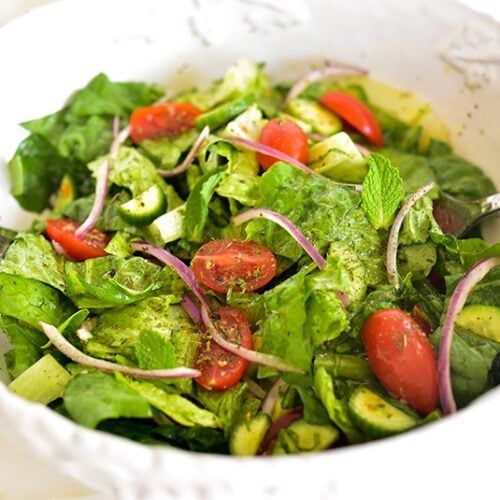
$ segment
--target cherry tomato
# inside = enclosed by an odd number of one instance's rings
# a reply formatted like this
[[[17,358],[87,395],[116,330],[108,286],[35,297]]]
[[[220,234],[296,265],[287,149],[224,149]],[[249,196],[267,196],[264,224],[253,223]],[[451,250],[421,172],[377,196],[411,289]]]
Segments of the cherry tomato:
[[[197,383],[205,389],[219,391],[227,389],[237,384],[242,377],[249,363],[248,361],[223,349],[210,338],[205,338],[198,349],[197,357],[195,363],[195,368],[201,371],[202,375],[195,379]],[[220,318],[216,325],[227,339],[248,349],[252,349],[252,335],[248,321],[242,311],[226,306],[221,308],[218,312]]]
[[[376,312],[369,317],[364,326],[363,333],[364,344],[370,366],[381,383],[392,396],[405,401],[417,411],[423,414],[428,414],[436,408],[439,398],[438,390],[437,363],[431,344],[415,320],[406,313],[398,309],[387,309]]]
[[[188,103],[172,102],[157,104],[148,107],[138,108],[133,111],[130,120],[130,135],[135,144],[147,139],[156,139],[161,137],[178,135],[188,131],[194,127],[195,118],[202,113],[196,106]]]
[[[383,137],[381,128],[377,120],[371,110],[364,105],[360,100],[346,93],[330,91],[324,94],[320,100],[321,104],[339,116],[367,138],[372,143],[377,146],[383,146]]]
[[[75,235],[75,232],[81,224],[74,220],[59,218],[61,219],[51,219],[46,222],[46,230],[51,240],[58,243],[69,257],[74,260],[81,261],[88,259],[102,257],[108,254],[103,250],[109,242],[109,236],[105,233],[95,228],[81,238]]]
[[[196,279],[214,291],[225,293],[231,288],[238,292],[251,292],[264,286],[275,276],[277,265],[276,260],[272,252],[265,247],[253,241],[227,240],[214,240],[202,246],[195,255],[191,264]]]
[[[292,121],[286,119],[276,118],[269,121],[262,130],[260,138],[260,143],[278,150],[307,165],[309,155],[308,146],[308,140],[306,135],[298,125]],[[270,156],[258,152],[258,160],[263,169],[266,170],[279,160]]]

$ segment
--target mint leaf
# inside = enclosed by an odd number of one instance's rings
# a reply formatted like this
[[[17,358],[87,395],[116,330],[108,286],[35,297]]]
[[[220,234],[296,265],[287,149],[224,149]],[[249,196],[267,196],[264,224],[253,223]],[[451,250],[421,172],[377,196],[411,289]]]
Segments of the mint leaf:
[[[387,229],[391,224],[398,208],[405,195],[404,185],[397,168],[393,166],[389,160],[383,156],[375,153],[373,153],[368,157],[369,171],[363,183],[362,202],[362,207],[371,223],[375,229]]]
[[[140,368],[149,370],[171,368],[177,366],[176,354],[173,346],[169,339],[154,330],[143,330],[139,335],[135,348],[135,352]]]

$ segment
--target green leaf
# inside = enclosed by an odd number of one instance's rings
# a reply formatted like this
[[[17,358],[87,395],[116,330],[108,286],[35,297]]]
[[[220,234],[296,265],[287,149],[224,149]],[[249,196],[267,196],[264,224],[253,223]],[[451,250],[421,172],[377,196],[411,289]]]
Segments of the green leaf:
[[[67,165],[50,142],[40,135],[33,134],[22,141],[8,166],[11,182],[11,193],[25,210],[36,212],[40,212],[48,206],[50,197],[56,190],[63,175],[67,169]]]
[[[64,273],[64,259],[60,256],[56,254],[51,244],[43,236],[31,233],[19,233],[0,263],[0,272],[3,272],[37,280],[56,288],[64,293],[66,287]]]
[[[318,425],[329,424],[330,420],[324,406],[322,404],[318,399],[312,389],[308,387],[297,386],[296,388],[302,401],[304,408],[304,417],[305,421],[311,424]]]
[[[73,307],[67,303],[65,298],[57,291],[51,287],[35,280],[19,276],[14,276],[4,273],[0,273],[0,314],[10,316],[41,331],[40,321],[55,325],[60,325],[73,311]]]
[[[215,453],[228,454],[228,444],[222,433],[218,430],[205,427],[191,427],[185,428],[173,425],[158,427],[153,435],[160,435],[168,441],[172,445],[193,451],[209,453]]]
[[[362,434],[351,421],[349,414],[346,400],[337,398],[335,394],[333,382],[332,378],[322,366],[315,371],[314,380],[314,389],[327,411],[330,420],[338,426],[346,435],[350,443],[357,443],[363,441]]]
[[[149,402],[136,391],[123,382],[118,380],[112,375],[99,372],[91,372],[75,376],[68,385],[64,394],[64,404],[71,418],[78,423],[89,428],[94,428],[101,422],[105,420],[123,417],[130,418],[151,418],[153,414]]]
[[[405,193],[403,182],[398,171],[391,163],[388,159],[376,153],[372,153],[368,158],[369,170],[367,175],[363,183],[362,200],[362,206],[372,225],[376,229],[387,229],[391,225],[397,210],[404,197]]]
[[[100,309],[135,303],[149,296],[182,292],[182,284],[168,267],[161,267],[141,257],[132,257],[125,259],[113,256],[92,259],[82,262],[75,262],[67,261],[65,266],[67,285],[67,295],[78,307]]]
[[[193,188],[186,202],[186,208],[183,223],[185,237],[190,241],[194,242],[198,242],[202,241],[209,211],[209,204],[220,181],[223,178],[225,167],[220,167],[202,176]]]
[[[140,368],[153,370],[157,369],[172,368],[177,366],[176,355],[175,350],[171,342],[163,336],[152,330],[142,330],[138,337],[135,347],[135,353]]]
[[[214,428],[219,427],[218,419],[213,413],[199,407],[187,399],[177,394],[172,394],[150,382],[134,380],[126,378],[119,374],[115,374],[117,378],[139,393],[142,396],[152,405],[164,413],[170,418],[181,425],[188,427],[199,426]]]

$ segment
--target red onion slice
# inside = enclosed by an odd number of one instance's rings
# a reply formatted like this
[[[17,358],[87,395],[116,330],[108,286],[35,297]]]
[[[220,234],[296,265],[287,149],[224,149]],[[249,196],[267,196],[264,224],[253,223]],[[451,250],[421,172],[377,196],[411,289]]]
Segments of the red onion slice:
[[[196,156],[203,146],[208,137],[210,133],[210,128],[207,126],[205,126],[194,143],[181,165],[178,166],[170,170],[158,170],[161,176],[165,178],[170,178],[181,174],[188,170],[192,164]]]
[[[233,223],[237,226],[242,224],[255,218],[263,218],[274,222],[284,229],[304,250],[312,259],[321,270],[325,266],[326,260],[322,256],[308,240],[302,232],[287,218],[269,209],[257,208],[259,209],[250,209],[240,214],[233,218]]]
[[[201,310],[201,315],[203,323],[213,340],[221,347],[227,351],[236,355],[253,363],[270,367],[279,371],[295,373],[303,373],[303,370],[296,367],[273,355],[255,351],[245,348],[240,345],[236,344],[225,339],[217,329],[214,324],[210,316],[210,310],[206,305],[202,305]]]
[[[276,149],[255,141],[238,137],[231,137],[226,140],[232,143],[266,155],[289,164],[309,174],[315,174],[315,172],[304,164],[288,155]]]
[[[267,414],[271,417],[274,411],[279,394],[287,389],[288,385],[282,378],[278,378],[269,391],[267,395],[262,404],[261,411]]]
[[[371,155],[371,151],[365,146],[358,143],[355,143],[356,146],[359,152],[365,157],[367,157]]]
[[[424,196],[435,187],[435,183],[432,182],[416,190],[406,201],[401,208],[395,218],[389,234],[386,259],[386,268],[390,284],[397,288],[399,287],[399,277],[397,269],[397,254],[399,234],[403,221],[417,201]]]
[[[150,379],[190,378],[195,378],[201,375],[199,371],[191,368],[181,367],[170,369],[146,370],[118,364],[89,356],[78,349],[69,342],[59,331],[55,326],[40,321],[44,334],[49,338],[53,345],[69,359],[78,364],[106,372],[118,372],[135,378]]]
[[[445,414],[450,414],[456,412],[456,404],[453,396],[450,372],[450,355],[455,322],[469,295],[473,289],[486,275],[490,270],[500,264],[500,257],[491,257],[478,262],[463,276],[452,294],[448,307],[443,325],[441,338],[439,347],[438,370],[439,389],[441,405]]]
[[[313,141],[317,142],[321,142],[329,138],[327,136],[317,133],[313,132],[308,134],[308,138]]]
[[[290,89],[285,99],[285,105],[299,95],[313,82],[332,76],[359,76],[368,74],[367,70],[351,65],[332,61],[319,68],[313,69],[307,72],[300,77]]]
[[[294,422],[302,418],[303,414],[303,408],[295,408],[284,414],[275,421],[268,430],[262,442],[257,455],[266,455],[270,453],[275,442],[281,430],[282,430],[290,426]]]
[[[266,395],[266,393],[256,382],[249,378],[248,378],[243,381],[247,384],[249,392],[258,399],[263,400],[265,399]]]
[[[186,312],[190,317],[194,324],[202,324],[200,307],[198,305],[189,295],[185,294],[181,302],[181,305]]]
[[[92,230],[103,211],[108,187],[108,181],[110,169],[117,156],[119,148],[125,141],[128,137],[130,132],[130,127],[126,127],[114,139],[110,149],[109,157],[101,167],[97,174],[97,178],[94,202],[91,210],[87,218],[79,228],[75,231],[75,235],[80,238],[83,238],[88,232]],[[115,129],[116,120],[114,121],[114,127]]]
[[[130,244],[134,249],[152,256],[172,268],[186,285],[194,294],[199,300],[202,305],[209,308],[207,299],[197,282],[190,268],[178,258],[166,250],[147,243],[139,242],[134,242]]]

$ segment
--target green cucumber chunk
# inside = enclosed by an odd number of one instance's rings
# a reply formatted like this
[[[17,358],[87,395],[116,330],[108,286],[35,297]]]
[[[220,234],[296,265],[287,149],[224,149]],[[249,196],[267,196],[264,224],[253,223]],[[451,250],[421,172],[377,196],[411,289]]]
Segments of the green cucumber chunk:
[[[69,372],[64,368],[48,353],[20,375],[8,386],[11,391],[24,398],[31,401],[41,403],[46,405],[58,398],[62,396],[65,389],[71,379]]]
[[[364,179],[368,170],[366,159],[365,159],[349,136],[344,132],[340,132],[317,144],[310,148],[309,157],[310,167],[317,172],[322,174],[338,182],[357,183],[361,183]]]
[[[457,317],[456,325],[469,331],[470,332],[497,342],[500,342],[500,308],[494,306],[475,304],[464,307]]]
[[[248,109],[254,101],[254,98],[250,93],[238,99],[233,100],[219,106],[197,117],[195,121],[195,125],[198,130],[202,130],[206,126],[208,126],[212,132],[213,131],[227,124],[231,120],[239,115]]]
[[[128,222],[135,225],[145,225],[149,224],[163,213],[165,212],[167,205],[165,194],[160,186],[156,184],[145,191],[136,197],[120,206],[119,211],[121,217]]]
[[[171,210],[154,220],[148,228],[148,232],[155,240],[159,240],[161,243],[166,244],[174,241],[183,237],[184,235],[183,221],[185,212],[185,204],[184,204],[172,210]]]
[[[241,456],[252,456],[256,455],[264,438],[265,435],[270,427],[272,422],[270,418],[267,414],[261,413],[249,420],[244,420],[235,427],[230,437],[229,448],[232,455]]]
[[[420,423],[419,419],[412,415],[408,414],[386,401],[383,397],[364,386],[362,386],[355,390],[349,399],[348,407],[354,421],[360,429],[373,438],[389,436],[412,429]]]
[[[332,446],[339,437],[340,434],[337,428],[332,425],[327,424],[323,425],[318,425],[307,423],[303,418],[294,422],[288,427],[280,431],[273,450],[273,455],[294,454],[294,453],[320,451],[327,449]]]
[[[286,111],[291,115],[304,122],[308,123],[313,129],[316,132],[323,135],[328,136],[332,135],[342,130],[342,123],[340,119],[332,113],[324,108],[318,103],[314,101],[306,99],[296,98],[287,105]]]

